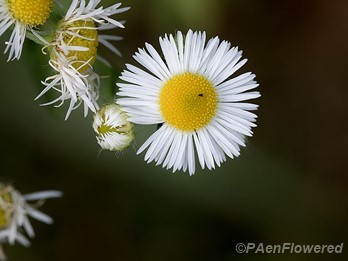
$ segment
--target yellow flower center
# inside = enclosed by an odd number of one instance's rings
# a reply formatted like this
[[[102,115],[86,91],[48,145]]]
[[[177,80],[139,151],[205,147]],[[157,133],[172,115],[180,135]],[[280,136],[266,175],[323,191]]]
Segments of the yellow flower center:
[[[94,64],[97,56],[98,38],[98,32],[93,21],[90,19],[85,20],[78,20],[72,23],[66,24],[63,23],[59,29],[60,32],[63,32],[63,40],[66,45],[70,46],[81,47],[85,47],[89,49],[87,51],[71,50],[69,52],[66,56],[68,58],[73,58],[72,66],[76,69],[81,73],[83,73]],[[58,49],[58,47],[55,48],[59,52],[63,51]]]
[[[175,76],[168,80],[161,89],[159,102],[160,104],[160,110],[166,122],[176,128],[183,131],[192,131],[197,130],[207,125],[215,115],[218,103],[218,98],[214,87],[211,82],[204,77],[200,75],[192,73],[184,73]]]
[[[8,0],[9,7],[12,13],[14,18],[15,18],[20,22],[25,24],[29,26],[36,26],[44,24],[48,18],[52,10],[53,4],[53,0]]]
[[[11,194],[8,192],[2,192],[1,189],[3,188],[0,188],[0,230],[8,225],[10,221],[10,216],[12,212],[12,201]]]

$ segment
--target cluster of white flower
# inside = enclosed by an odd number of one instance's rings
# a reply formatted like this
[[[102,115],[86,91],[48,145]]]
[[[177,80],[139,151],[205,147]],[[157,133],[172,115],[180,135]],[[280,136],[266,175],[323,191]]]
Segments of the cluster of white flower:
[[[6,260],[6,257],[1,247],[1,244],[6,243],[12,245],[17,242],[24,246],[28,247],[30,246],[30,242],[24,234],[25,232],[29,238],[33,238],[35,235],[33,228],[29,220],[30,217],[47,224],[53,224],[53,219],[37,209],[37,203],[35,206],[28,203],[30,201],[42,202],[47,199],[61,197],[62,193],[59,191],[42,191],[23,195],[12,187],[11,185],[6,185],[0,184],[0,260]]]
[[[130,145],[134,138],[133,124],[145,125],[156,124],[160,126],[139,149],[138,154],[146,150],[145,159],[148,163],[153,161],[167,169],[188,171],[190,175],[195,174],[197,157],[201,168],[212,169],[224,162],[227,157],[233,158],[239,156],[241,146],[245,146],[245,136],[252,136],[251,128],[255,127],[256,115],[252,111],[257,110],[258,106],[245,101],[258,98],[261,93],[251,90],[259,86],[254,79],[255,75],[249,72],[237,76],[233,76],[246,62],[238,48],[216,37],[206,41],[206,32],[194,32],[190,30],[184,35],[180,30],[174,35],[166,35],[159,38],[161,52],[157,52],[151,44],[146,44],[144,49],[139,49],[133,57],[143,68],[126,63],[127,68],[121,74],[115,103],[100,109],[98,103],[100,82],[99,75],[95,72],[94,63],[97,58],[97,49],[100,42],[116,54],[121,53],[108,41],[119,40],[121,37],[110,35],[99,35],[100,30],[119,28],[124,28],[123,23],[112,18],[113,15],[125,12],[129,8],[120,8],[120,3],[107,7],[97,7],[101,0],[73,0],[64,17],[58,22],[53,34],[45,38],[36,28],[46,22],[53,7],[53,0],[34,0],[30,2],[23,0],[0,0],[0,35],[14,25],[13,31],[5,52],[9,52],[9,59],[19,59],[27,31],[44,44],[43,52],[50,55],[49,63],[54,74],[41,81],[45,87],[36,100],[52,89],[59,93],[58,97],[44,105],[54,104],[58,107],[70,100],[66,116],[66,120],[72,111],[83,104],[85,117],[90,109],[95,114],[93,127],[97,135],[97,141],[104,150],[121,151]]]
[[[119,56],[121,52],[109,42],[123,39],[119,36],[100,34],[101,31],[124,27],[123,22],[115,20],[112,16],[127,11],[129,7],[121,8],[121,2],[108,7],[98,6],[101,0],[73,0],[66,12],[56,23],[52,33],[46,34],[39,27],[45,24],[55,6],[53,0],[0,0],[0,36],[12,28],[10,39],[5,43],[9,61],[20,58],[25,39],[29,38],[42,45],[42,52],[49,55],[49,65],[53,73],[43,81],[43,89],[36,99],[53,90],[58,93],[58,97],[44,104],[59,107],[69,100],[69,104],[65,119],[67,119],[72,111],[83,104],[85,118],[90,110],[95,114],[93,126],[98,143],[102,149],[119,152],[130,146],[135,137],[134,124],[143,125],[157,125],[158,129],[152,134],[138,150],[138,154],[146,150],[145,159],[148,163],[153,161],[167,169],[188,171],[191,176],[196,172],[196,157],[201,168],[213,169],[228,159],[240,156],[240,146],[245,146],[245,136],[252,136],[257,116],[254,112],[259,106],[246,101],[258,98],[261,93],[252,90],[258,86],[254,74],[248,72],[237,76],[233,75],[246,63],[246,59],[242,59],[242,52],[227,41],[222,41],[217,37],[206,40],[206,33],[189,31],[185,34],[179,31],[174,35],[170,34],[159,38],[161,53],[150,44],[146,43],[143,49],[139,48],[133,57],[139,63],[140,67],[128,64],[120,76],[120,81],[116,84],[118,88],[115,101],[100,108],[98,103],[101,81],[94,64],[97,59],[105,61],[97,52],[100,43]],[[29,242],[23,233],[33,238],[34,232],[27,216],[51,224],[52,219],[28,204],[27,200],[40,200],[60,196],[61,192],[51,191],[22,195],[10,186],[0,186],[0,243],[12,243],[16,241],[28,247]],[[0,245],[0,260],[5,258]]]
[[[37,28],[43,25],[49,18],[54,6],[53,0],[0,0],[0,36],[6,31],[13,27],[10,39],[6,43],[5,53],[9,52],[9,60],[19,59],[21,55],[24,41],[26,37],[34,38],[44,46],[43,50],[44,54],[49,53],[50,57],[49,64],[53,71],[53,75],[46,78],[42,83],[45,87],[36,98],[37,99],[41,97],[50,90],[58,92],[59,96],[53,100],[41,105],[47,105],[56,104],[56,108],[62,106],[66,100],[70,100],[70,104],[67,111],[66,120],[72,111],[77,108],[83,103],[84,107],[84,115],[86,116],[89,110],[95,113],[99,108],[97,101],[99,97],[99,91],[100,85],[99,76],[93,69],[93,65],[97,58],[97,49],[99,42],[116,54],[120,56],[120,51],[109,42],[112,41],[119,41],[122,37],[111,35],[99,34],[100,31],[108,30],[118,28],[124,28],[124,24],[110,17],[112,16],[127,11],[128,7],[120,8],[121,2],[106,8],[102,7],[97,7],[101,0],[73,0],[69,8],[63,18],[59,20],[52,34],[46,35]]]

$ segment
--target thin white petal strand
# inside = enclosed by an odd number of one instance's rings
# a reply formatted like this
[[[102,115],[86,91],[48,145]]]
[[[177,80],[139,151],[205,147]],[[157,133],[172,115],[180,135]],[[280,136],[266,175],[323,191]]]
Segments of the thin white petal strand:
[[[252,137],[252,131],[248,129],[246,129],[243,125],[239,124],[236,124],[236,121],[232,122],[231,123],[232,119],[227,119],[220,117],[222,116],[217,116],[215,120],[218,123],[228,128],[238,132],[244,135]]]
[[[182,156],[182,160],[183,160],[182,164],[182,168],[177,169],[180,170],[182,169],[183,172],[186,172],[188,168],[188,141],[186,144],[186,147]]]
[[[215,169],[215,165],[213,156],[208,144],[207,141],[206,135],[202,128],[201,129],[197,131],[197,132],[200,144],[203,149],[203,154],[205,161],[206,164],[209,170],[213,169],[211,168]]]
[[[186,33],[184,48],[184,71],[189,71],[190,56],[191,48],[190,50],[191,45],[191,41],[193,34],[192,30],[189,30],[187,34]]]
[[[150,55],[154,60],[161,68],[163,71],[165,76],[169,78],[171,74],[169,70],[161,57],[155,49],[151,44],[145,43],[146,48]]]
[[[246,111],[250,111],[257,110],[259,106],[255,104],[243,102],[232,102],[234,103],[229,103],[228,104],[230,107],[238,108]],[[226,105],[227,103],[223,103]]]
[[[229,94],[221,96],[220,97],[220,102],[236,102],[248,100],[255,99],[261,96],[259,92],[248,92],[246,93],[233,94]]]
[[[138,154],[142,153],[154,140],[160,135],[164,128],[164,124],[160,129],[153,133],[145,142],[138,150],[137,153]]]
[[[216,143],[214,140],[211,136],[206,129],[207,128],[202,128],[202,132],[204,133],[207,143],[211,151],[213,157],[216,164],[220,167],[221,164],[219,163],[223,162],[224,156],[223,152],[219,146],[218,147]]]
[[[172,61],[172,65],[173,69],[172,70],[172,74],[182,73],[181,68],[178,52],[177,45],[177,44],[174,39],[173,35],[170,35],[169,38],[168,46],[171,52]]]
[[[220,70],[216,70],[215,74],[212,81],[215,85],[217,85],[224,81],[233,74],[246,63],[247,60],[245,59],[239,62],[242,56],[242,52],[241,51],[237,53],[237,57],[236,57],[227,64],[225,68],[225,65],[221,66],[222,69]]]
[[[23,226],[25,231],[31,239],[32,238],[36,235],[35,234],[33,228],[27,216],[23,216]]]
[[[219,84],[225,80],[226,80],[226,78],[232,75],[242,67],[247,61],[247,59],[244,59],[240,61],[235,65],[233,64],[230,65],[231,69],[229,68],[228,67],[228,71],[221,75],[214,81],[214,84],[218,85]],[[235,58],[238,60],[239,60],[239,58]]]
[[[256,127],[256,124],[252,122],[254,121],[249,121],[249,120],[239,116],[237,116],[227,110],[224,110],[223,106],[222,109],[220,106],[220,110],[219,113],[226,116],[226,118],[229,118],[236,122],[245,126],[249,129],[251,127]]]
[[[28,215],[29,215],[35,219],[39,220],[40,221],[47,224],[51,224],[53,223],[53,219],[51,217],[44,213],[36,209],[30,207],[27,209]]]
[[[140,87],[144,87],[149,89],[149,91],[157,85],[153,84],[152,79],[148,78],[142,78],[138,75],[132,74],[132,73],[128,71],[124,71],[120,77],[123,81],[127,81],[132,84]]]
[[[163,82],[156,77],[132,65],[128,64],[126,64],[127,69],[135,75],[137,75],[137,77],[141,77],[143,79],[145,78],[147,81],[148,82],[152,84],[148,86],[149,88],[153,87],[160,88]]]
[[[192,134],[189,134],[187,146],[187,162],[188,166],[189,174],[192,175],[195,173],[195,155],[194,151],[193,136]]]
[[[11,18],[11,21],[10,21],[2,26],[0,26],[0,35],[4,33],[10,26],[14,24],[14,27],[10,37],[8,41],[6,43],[5,41],[6,47],[4,53],[8,53],[9,56],[7,61],[12,61],[16,59],[19,60],[21,56],[22,51],[24,42],[26,37],[26,34],[27,26],[16,20],[12,20],[15,18]]]
[[[183,36],[180,30],[177,34],[178,50],[180,66],[180,72],[184,72],[184,49]]]
[[[241,57],[242,51],[238,52],[238,47],[233,47],[223,54],[223,56],[220,62],[220,64],[215,70],[213,74],[211,74],[211,81],[214,82],[215,86],[216,86],[215,82],[216,78],[221,77],[221,75],[225,75],[227,72],[227,77],[226,75],[225,79],[231,75],[228,74]],[[228,48],[230,48],[230,44],[228,44]]]
[[[168,128],[168,126],[167,125],[163,125],[158,131],[159,132],[157,138],[152,142],[147,151],[145,156],[145,160],[149,163],[151,162],[159,156],[165,144],[168,140],[169,136],[172,134],[172,130]]]
[[[168,151],[171,147],[173,144],[173,143],[175,136],[175,129],[168,126],[168,129],[167,140],[162,149],[160,153],[160,154],[157,155],[155,159],[156,163],[156,165],[158,165],[162,164],[166,157],[168,153]]]
[[[23,195],[23,197],[27,200],[38,200],[52,198],[58,198],[63,196],[63,194],[61,191],[55,190],[49,190],[45,191],[35,192]]]
[[[184,159],[187,149],[187,145],[189,136],[190,135],[186,133],[182,133],[182,137],[181,144],[179,148],[179,151],[177,152],[177,156],[175,160],[174,159],[173,172],[175,172],[176,170],[180,170],[182,168],[183,168],[184,163]]]
[[[11,16],[7,15],[6,14],[4,18],[3,16],[3,20],[1,20],[0,27],[0,36],[2,36],[2,34],[6,31],[8,31],[6,30],[16,22],[12,19],[11,20]]]
[[[190,42],[188,42],[188,48],[187,48],[189,51],[188,57],[188,61],[187,70],[190,72],[195,72],[194,69],[194,65],[195,65],[197,61],[197,57],[195,55],[196,46],[197,42],[198,33],[196,32],[194,33],[193,34]]]
[[[238,87],[233,88],[229,88],[219,89],[218,92],[220,96],[225,95],[238,94],[243,93],[247,91],[251,90],[259,86],[259,84],[258,84],[253,81],[250,82],[244,85],[242,85]]]
[[[206,168],[205,167],[205,164],[204,153],[196,132],[194,132],[193,135],[195,146],[197,153],[200,164],[202,169]]]
[[[166,65],[163,68],[162,63],[160,63],[156,58],[156,60],[151,57],[144,49],[139,49],[137,53],[133,56],[134,59],[156,76],[163,81],[167,80],[168,79],[170,74]]]
[[[165,160],[163,163],[163,168],[166,167],[169,169],[174,165],[176,157],[179,151],[181,144],[182,138],[183,136],[181,132],[177,132],[173,134],[174,136],[173,144],[172,144]]]
[[[202,62],[203,54],[205,46],[206,37],[206,33],[205,32],[201,33],[201,31],[199,34],[197,46],[196,57],[197,57],[196,62],[193,67],[194,72],[198,72]]]
[[[16,236],[16,241],[20,244],[26,247],[30,247],[31,244],[29,240],[24,236],[20,233],[18,232]]]
[[[122,56],[121,52],[113,45],[108,41],[108,37],[103,35],[99,35],[98,40],[98,41],[106,47],[111,51],[118,56]]]
[[[18,231],[17,233],[17,222],[15,221],[16,222],[11,222],[9,229],[8,241],[10,245],[13,245],[15,242],[17,235]],[[16,220],[16,215],[14,215],[13,219]]]
[[[230,47],[230,43],[225,41],[222,41],[212,58],[211,58],[207,67],[204,73],[205,77],[206,76],[212,83],[213,81],[214,74],[217,69],[221,67],[221,61],[224,56],[229,49]]]
[[[223,83],[220,84],[216,86],[217,89],[222,90],[227,87],[228,88],[235,88],[243,85],[247,83],[252,81],[255,77],[255,75],[250,72],[247,72],[223,82]]]
[[[257,117],[257,115],[253,113],[243,109],[234,107],[233,104],[234,103],[220,103],[219,106],[219,108],[238,117],[240,117],[247,120],[251,122],[255,122]]]
[[[236,147],[236,151],[238,151],[238,146],[246,147],[244,146],[246,146],[244,142],[244,136],[234,130],[228,128],[228,127],[212,121],[211,126],[215,128],[215,130],[222,134],[225,137],[232,142],[236,144],[235,149]]]
[[[211,60],[213,56],[214,56],[217,49],[220,41],[218,37],[216,37],[209,40],[204,50],[203,55],[201,60],[201,64],[199,68],[198,73],[202,75],[205,75],[205,71],[206,71],[208,66],[210,66]]]
[[[79,0],[73,0],[65,16],[66,21],[67,20],[71,17],[77,6],[79,2]]]
[[[207,126],[207,129],[208,131],[221,148],[222,148],[226,155],[231,158],[235,157],[232,155],[239,156],[239,149],[238,145],[231,140],[230,140],[219,131],[220,130],[211,126]]]

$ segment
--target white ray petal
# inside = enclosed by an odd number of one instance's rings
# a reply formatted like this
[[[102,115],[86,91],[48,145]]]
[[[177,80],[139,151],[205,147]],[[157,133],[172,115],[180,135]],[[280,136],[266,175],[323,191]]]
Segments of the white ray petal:
[[[29,207],[27,210],[29,215],[35,219],[36,219],[42,222],[47,224],[51,224],[53,223],[53,219],[51,217],[44,213],[36,209]]]

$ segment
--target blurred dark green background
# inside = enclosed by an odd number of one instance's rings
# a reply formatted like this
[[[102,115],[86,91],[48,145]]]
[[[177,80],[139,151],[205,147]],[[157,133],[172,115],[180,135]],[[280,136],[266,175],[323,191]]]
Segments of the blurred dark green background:
[[[347,163],[348,97],[347,81],[348,39],[348,2],[344,0],[327,1],[309,0],[305,1],[219,0],[131,0],[122,2],[124,6],[131,6],[131,10],[117,17],[127,20],[126,28],[114,31],[126,39],[116,44],[123,54],[122,58],[115,57],[107,50],[100,48],[100,52],[108,57],[115,68],[123,69],[125,63],[135,63],[132,54],[147,41],[158,47],[158,36],[180,30],[185,32],[189,29],[206,31],[209,38],[217,35],[240,47],[249,60],[243,70],[255,72],[262,96],[256,101],[260,105],[258,126],[239,159],[230,160],[214,171],[199,170],[192,178],[181,172],[173,174],[143,161],[143,155],[135,157],[135,149],[129,149],[121,155],[99,151],[92,128],[92,114],[83,119],[81,107],[64,122],[66,107],[57,109],[38,106],[43,100],[33,102],[41,87],[39,80],[47,77],[49,70],[44,58],[37,55],[40,51],[39,47],[26,42],[23,58],[18,62],[7,63],[5,54],[0,57],[1,78],[0,127],[1,146],[0,167],[0,180],[11,182],[23,193],[48,189],[59,189],[65,193],[64,198],[48,201],[41,209],[55,218],[55,225],[49,226],[33,221],[37,235],[30,250],[18,245],[5,248],[10,260],[40,261],[103,260],[344,260],[344,255],[304,255],[236,254],[235,245],[240,242],[275,244],[290,242],[298,244],[345,244],[343,251],[347,255],[348,189]],[[115,87],[109,83],[118,76],[114,73],[112,78],[105,81],[101,101],[105,103],[112,101],[110,94]],[[156,127],[137,128],[137,148]],[[4,50],[5,37],[1,37],[1,50]],[[104,0],[105,6],[115,2]]]

